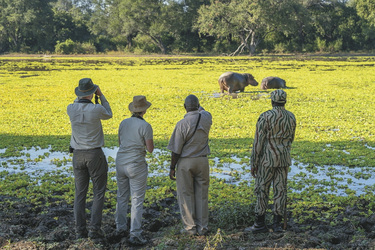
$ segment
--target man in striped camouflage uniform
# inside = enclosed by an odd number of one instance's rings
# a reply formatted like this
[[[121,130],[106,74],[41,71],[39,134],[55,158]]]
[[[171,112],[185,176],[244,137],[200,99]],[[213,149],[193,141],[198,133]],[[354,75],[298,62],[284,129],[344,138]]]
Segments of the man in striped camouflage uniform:
[[[255,211],[256,218],[253,226],[245,229],[246,232],[259,233],[268,232],[268,228],[265,224],[265,213],[268,205],[270,186],[273,182],[274,210],[273,208],[274,218],[272,228],[274,232],[282,232],[281,221],[286,207],[287,191],[287,177],[288,169],[291,164],[290,149],[295,136],[296,120],[294,114],[285,109],[286,97],[286,92],[280,89],[271,92],[271,98],[273,109],[265,112],[261,114],[257,122],[251,157],[251,173],[255,180],[255,192],[257,196]]]

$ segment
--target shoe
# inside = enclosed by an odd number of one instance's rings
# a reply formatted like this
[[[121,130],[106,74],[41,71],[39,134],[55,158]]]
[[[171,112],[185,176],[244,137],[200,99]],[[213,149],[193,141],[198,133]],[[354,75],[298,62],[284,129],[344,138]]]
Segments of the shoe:
[[[181,229],[180,232],[180,234],[185,235],[192,236],[197,234],[197,233],[196,229],[184,230],[186,229]]]
[[[282,216],[280,215],[274,215],[273,222],[272,226],[271,227],[273,231],[273,232],[280,233],[278,232],[283,232],[283,230],[281,226]]]
[[[88,238],[88,234],[87,230],[83,230],[85,231],[77,231],[76,234],[76,238],[77,240],[80,239]]]
[[[256,234],[261,233],[265,233],[270,232],[265,224],[265,215],[260,215],[262,216],[256,216],[256,218],[253,226],[251,227],[245,228],[244,232],[247,233],[251,233]]]
[[[256,234],[261,233],[265,233],[269,232],[268,228],[266,226],[262,226],[256,225],[254,222],[254,225],[250,227],[245,228],[244,232],[247,233],[251,233]]]
[[[132,235],[132,237],[131,235],[128,241],[131,245],[144,245],[148,242],[142,235],[136,236]]]
[[[208,229],[204,228],[200,230],[198,230],[198,235],[203,236],[207,236],[208,234]]]
[[[116,229],[115,234],[116,237],[122,237],[120,238],[125,237],[128,235],[128,231],[125,229]]]
[[[103,230],[99,229],[100,230],[90,230],[89,234],[87,235],[92,239],[100,239],[105,238],[105,234],[104,234]]]

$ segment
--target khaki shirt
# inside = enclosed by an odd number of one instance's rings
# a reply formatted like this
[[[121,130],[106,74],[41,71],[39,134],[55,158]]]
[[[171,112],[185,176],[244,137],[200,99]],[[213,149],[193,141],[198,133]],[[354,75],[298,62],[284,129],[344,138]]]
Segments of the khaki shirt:
[[[102,127],[101,120],[106,120],[112,118],[112,112],[109,104],[105,97],[101,94],[100,98],[102,105],[98,104],[88,103],[79,103],[78,97],[73,104],[69,104],[67,108],[67,112],[69,116],[72,130],[71,140],[70,145],[75,149],[91,149],[105,146],[104,145],[104,136]]]
[[[177,123],[169,142],[168,149],[177,154],[180,154],[182,158],[193,157],[199,157],[204,156],[210,154],[210,149],[208,143],[208,139],[209,133],[212,123],[212,117],[210,113],[204,110],[200,111],[192,111],[185,114],[184,118]],[[195,128],[197,123],[199,113],[201,114],[201,118],[198,125],[197,129],[194,135],[193,134]],[[185,144],[186,140],[188,142]]]
[[[153,130],[151,125],[144,120],[136,117],[131,117],[126,119],[121,122],[118,130],[120,146],[116,158],[116,163],[122,164],[133,163],[145,163],[146,149],[146,140],[153,140]]]
[[[285,109],[285,107],[276,106],[272,109],[261,114],[257,122],[251,157],[251,167],[258,167],[264,166],[275,167],[286,167],[291,165],[291,159],[290,155],[291,145],[294,139],[296,126],[296,120],[293,114]]]

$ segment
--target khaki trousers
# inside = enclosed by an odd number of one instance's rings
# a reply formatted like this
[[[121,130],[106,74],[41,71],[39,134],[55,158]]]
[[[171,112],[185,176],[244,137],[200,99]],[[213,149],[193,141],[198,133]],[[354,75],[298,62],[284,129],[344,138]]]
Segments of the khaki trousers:
[[[131,210],[130,231],[130,235],[138,237],[142,234],[142,224],[143,206],[147,185],[148,165],[144,163],[130,163],[125,165],[116,160],[116,176],[118,188],[117,193],[117,199],[115,219],[116,223],[116,230],[127,230],[127,218],[129,198],[131,197]]]
[[[177,164],[177,170],[176,174],[177,182],[177,190],[178,200],[184,229],[188,231],[196,231],[200,232],[208,229],[208,199],[209,177],[209,165],[207,157],[198,157],[196,158],[180,158]]]

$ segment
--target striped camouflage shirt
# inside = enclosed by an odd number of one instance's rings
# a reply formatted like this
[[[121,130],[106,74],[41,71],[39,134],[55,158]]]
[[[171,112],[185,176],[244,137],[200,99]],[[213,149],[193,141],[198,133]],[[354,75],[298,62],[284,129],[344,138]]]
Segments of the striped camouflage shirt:
[[[250,163],[252,167],[270,166],[271,167],[286,167],[291,165],[291,160],[290,153],[291,145],[294,139],[296,126],[296,120],[294,114],[284,108],[286,107],[276,106],[272,109],[261,114],[257,122]]]

